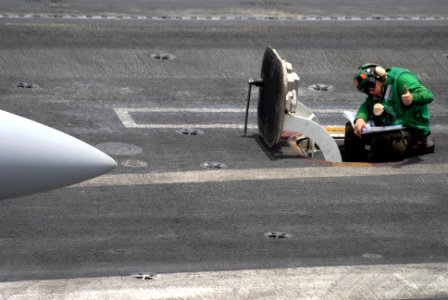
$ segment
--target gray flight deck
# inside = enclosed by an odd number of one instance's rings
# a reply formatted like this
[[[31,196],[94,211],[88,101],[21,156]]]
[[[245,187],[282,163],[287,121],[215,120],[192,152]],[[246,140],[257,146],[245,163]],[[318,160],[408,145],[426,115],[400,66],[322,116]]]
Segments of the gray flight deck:
[[[448,8],[446,1],[258,1],[136,1],[6,0],[0,2],[0,109],[35,120],[81,139],[109,154],[119,163],[113,172],[79,185],[30,196],[0,201],[0,299],[448,299]],[[343,110],[356,110],[364,97],[354,89],[352,77],[357,66],[365,62],[402,66],[413,70],[436,97],[431,105],[433,137],[436,142],[436,153],[392,163],[374,164],[340,164],[300,158],[283,142],[271,150],[263,144],[256,127],[256,90],[252,94],[248,135],[242,136],[248,79],[259,77],[265,46],[273,46],[300,76],[299,100],[314,111],[323,125],[344,125]]]

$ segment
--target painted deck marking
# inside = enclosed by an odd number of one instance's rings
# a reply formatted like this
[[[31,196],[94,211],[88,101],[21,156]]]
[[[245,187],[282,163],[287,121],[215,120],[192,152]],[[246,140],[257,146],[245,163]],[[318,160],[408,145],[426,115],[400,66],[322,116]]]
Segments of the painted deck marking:
[[[115,108],[113,109],[125,128],[156,129],[174,129],[187,128],[216,129],[242,129],[244,128],[243,124],[216,123],[214,124],[157,124],[152,123],[150,124],[137,124],[135,120],[132,118],[131,113],[210,113],[238,113],[242,114],[245,113],[245,109],[235,108],[169,108]],[[314,109],[313,112],[326,114],[341,113],[346,109]],[[248,124],[248,129],[254,129],[258,128],[256,124]],[[256,109],[250,109],[249,113],[256,113]],[[328,127],[340,127],[340,125],[329,125]]]
[[[0,19],[53,19],[76,20],[112,20],[116,21],[127,20],[150,21],[168,21],[172,20],[181,21],[218,21],[222,22],[231,21],[254,21],[283,22],[354,22],[377,21],[447,21],[448,17],[444,16],[356,16],[279,16],[263,15],[251,16],[229,15],[206,16],[200,15],[164,15],[158,16],[144,15],[122,14],[96,15],[74,14],[61,13],[59,14],[52,13],[30,14],[4,13],[0,15]]]
[[[45,280],[1,282],[0,288],[5,299],[30,299],[30,295],[35,299],[60,299],[64,298],[77,299],[211,299],[221,300],[230,298],[238,299],[332,299],[339,300],[357,298],[374,299],[442,299],[448,295],[447,263],[422,263],[420,264],[387,264],[309,267],[220,271],[172,273],[159,274],[150,284],[144,284],[140,281],[129,280],[125,277],[106,277]]]
[[[360,166],[337,164],[336,167],[313,167],[279,168],[239,169],[188,171],[152,173],[137,173],[105,175],[70,187],[74,188],[87,187],[112,186],[127,186],[150,185],[176,184],[193,183],[204,183],[242,181],[294,180],[318,178],[349,177],[383,176],[402,175],[446,175],[438,177],[444,179],[448,172],[448,164],[426,165],[422,164],[390,167],[391,166],[372,167],[366,168],[364,164]]]
[[[158,123],[138,124],[131,115],[133,113],[205,113],[210,114],[217,113],[224,114],[228,113],[237,114],[244,114],[246,109],[240,108],[175,108],[171,107],[163,108],[128,108],[122,107],[120,108],[113,108],[117,116],[125,128],[132,129],[181,129],[185,128],[208,129],[243,129],[244,115],[241,116],[241,124],[229,123],[220,123],[202,124],[198,123],[178,124],[162,124]],[[345,111],[350,109],[335,108],[333,109],[312,109],[313,112],[319,114],[341,114]],[[436,124],[431,126],[433,132],[448,132],[448,126]],[[321,125],[332,131],[332,127],[335,130],[340,130],[340,127],[344,125],[343,121],[341,124],[335,125]],[[248,124],[248,129],[256,129],[258,128],[257,124]],[[442,109],[437,111],[436,113],[446,113],[446,110]],[[248,111],[252,114],[257,112],[255,108]]]

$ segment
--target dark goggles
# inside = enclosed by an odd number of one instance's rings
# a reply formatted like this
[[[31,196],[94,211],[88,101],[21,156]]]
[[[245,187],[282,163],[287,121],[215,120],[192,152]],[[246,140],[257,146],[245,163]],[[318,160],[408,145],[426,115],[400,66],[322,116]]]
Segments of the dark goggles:
[[[375,87],[376,82],[376,78],[372,75],[370,75],[366,80],[364,85],[361,87],[361,91],[367,94],[371,94],[370,93]]]

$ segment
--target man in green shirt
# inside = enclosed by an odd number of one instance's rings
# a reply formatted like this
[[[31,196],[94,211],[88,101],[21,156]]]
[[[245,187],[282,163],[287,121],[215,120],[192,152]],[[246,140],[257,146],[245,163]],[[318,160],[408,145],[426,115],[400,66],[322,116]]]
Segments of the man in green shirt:
[[[345,140],[346,160],[353,161],[373,160],[374,161],[399,160],[407,156],[418,155],[433,152],[435,147],[430,135],[430,114],[428,105],[433,99],[432,93],[422,85],[415,74],[405,68],[395,67],[386,70],[374,64],[366,64],[359,67],[354,79],[355,87],[368,96],[360,106],[356,114],[354,126],[347,126]],[[404,129],[378,133],[362,134],[363,129],[368,127],[369,122],[375,126],[403,125]]]

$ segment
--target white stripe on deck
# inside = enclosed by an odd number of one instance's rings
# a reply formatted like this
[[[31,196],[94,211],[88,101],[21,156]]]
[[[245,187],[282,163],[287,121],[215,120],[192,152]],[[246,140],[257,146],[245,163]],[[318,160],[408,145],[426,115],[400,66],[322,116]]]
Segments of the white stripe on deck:
[[[9,13],[0,14],[0,19],[44,19],[57,20],[61,19],[68,20],[111,20],[120,21],[125,20],[152,21],[167,21],[171,20],[180,21],[217,21],[221,22],[234,21],[239,21],[292,22],[350,22],[383,21],[446,21],[448,18],[444,16],[383,16],[315,16],[291,15],[287,16],[269,15],[257,15],[249,14],[243,15],[239,14],[223,15],[187,15],[183,14],[177,15],[146,15],[124,14],[90,15],[79,14],[57,13],[25,14]],[[43,0],[26,0],[29,2],[40,2]]]
[[[393,264],[334,266],[270,269],[177,273],[160,274],[149,280],[134,279],[130,276],[126,277],[79,278],[69,279],[21,281],[0,283],[0,299],[107,299],[111,300],[120,299],[211,299],[215,300],[230,299],[328,299],[336,300],[357,299],[446,299],[448,295],[448,263],[421,263],[419,264]]]
[[[162,124],[158,123],[154,124],[137,124],[130,113],[209,113],[207,114],[216,113],[244,113],[246,109],[232,108],[113,108],[116,114],[122,123],[124,127],[128,128],[151,129],[178,129],[187,128],[210,129],[243,129],[245,125],[241,124],[221,123],[203,124]],[[258,127],[253,124],[249,124],[248,129],[255,129]],[[250,110],[251,113],[257,112],[254,110]]]
[[[313,167],[279,168],[241,169],[211,170],[176,172],[115,174],[101,176],[91,180],[72,186],[73,187],[123,186],[149,185],[168,184],[199,183],[227,182],[238,181],[256,181],[279,180],[289,180],[315,178],[344,177],[352,177],[356,178],[365,176],[416,175],[428,175],[432,174],[443,175],[448,175],[448,164],[433,164],[429,165],[421,164],[391,167],[386,166],[382,167],[366,167],[365,165],[355,166],[349,163],[339,163],[337,167]]]
[[[224,114],[229,113],[236,114],[234,113],[242,114],[246,112],[246,110],[242,108],[175,108],[171,107],[163,108],[122,108],[114,108],[115,113],[125,128],[132,129],[181,129],[185,128],[208,129],[244,129],[244,119],[242,115],[241,124],[229,123],[212,123],[206,124],[202,123],[185,123],[175,124],[171,123],[167,124],[156,123],[142,124],[138,124],[131,115],[131,113],[156,113],[160,114],[165,113],[204,113],[211,114],[215,113]],[[319,114],[341,114],[348,109],[335,108],[333,109],[312,109],[313,112]],[[448,126],[436,124],[431,126],[433,132],[448,132]],[[322,124],[322,126],[329,127],[335,127],[344,126],[343,121],[341,124],[337,125]],[[246,125],[248,129],[256,129],[258,128],[257,124],[250,124]],[[256,113],[256,109],[250,109],[248,113]],[[438,113],[446,113],[446,110],[442,110]]]

